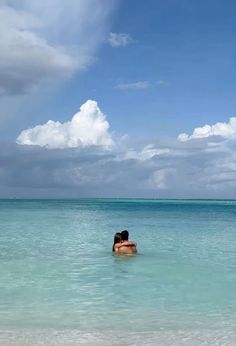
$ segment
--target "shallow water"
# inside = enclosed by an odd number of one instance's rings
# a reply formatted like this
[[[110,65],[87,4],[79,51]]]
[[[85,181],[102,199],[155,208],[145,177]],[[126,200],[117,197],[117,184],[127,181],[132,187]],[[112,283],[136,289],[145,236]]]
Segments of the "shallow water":
[[[1,332],[0,342],[3,346],[9,339],[14,345],[14,337],[19,342],[20,338],[31,346],[30,338],[41,338],[41,344],[51,344],[45,341],[53,331],[59,335],[64,345],[75,344],[74,337],[87,345],[100,344],[109,344],[109,334],[115,346],[118,334],[127,335],[122,342],[125,345],[143,344],[150,345],[168,343],[173,345],[182,344],[187,340],[193,345],[204,344],[198,337],[205,334],[205,340],[209,339],[207,344],[231,345],[236,324],[236,201],[118,200],[0,200],[0,320]],[[130,237],[138,242],[139,255],[118,257],[112,255],[111,249],[114,232],[127,228],[130,232]]]

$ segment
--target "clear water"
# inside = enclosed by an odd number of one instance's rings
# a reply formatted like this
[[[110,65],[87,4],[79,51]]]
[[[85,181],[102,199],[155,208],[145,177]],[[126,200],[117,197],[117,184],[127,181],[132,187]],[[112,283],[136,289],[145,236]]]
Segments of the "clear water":
[[[236,201],[118,200],[95,200],[0,200],[0,344],[2,345],[11,339],[12,345],[35,345],[39,344],[56,345],[74,345],[78,342],[88,345],[119,345],[122,338],[122,345],[186,345],[204,345],[234,345],[232,340],[236,340],[236,233]],[[127,256],[119,257],[112,255],[111,250],[114,232],[128,228],[131,238],[137,241],[139,252],[137,256]]]

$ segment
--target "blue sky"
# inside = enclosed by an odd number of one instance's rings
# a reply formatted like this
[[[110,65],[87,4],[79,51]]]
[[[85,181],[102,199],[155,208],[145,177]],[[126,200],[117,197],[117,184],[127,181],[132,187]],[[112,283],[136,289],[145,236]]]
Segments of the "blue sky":
[[[0,59],[0,140],[2,144],[0,158],[0,196],[60,197],[115,196],[128,197],[229,198],[234,198],[236,185],[234,148],[236,129],[234,121],[229,119],[235,116],[236,68],[236,52],[235,31],[236,3],[232,1],[181,1],[87,0],[51,1],[19,0],[16,7],[15,1],[5,0],[0,3],[0,48],[2,53]],[[45,176],[49,169],[44,156],[61,158],[60,166],[69,161],[67,172],[51,165],[51,187]],[[97,104],[91,104],[75,118],[77,122],[84,117],[82,128],[74,124],[58,126],[55,122],[68,123],[87,100],[94,100]],[[35,177],[28,186],[25,180],[17,178],[13,171],[21,171]],[[85,151],[88,151],[88,159],[100,175],[98,180],[92,175],[90,165],[83,166]],[[27,167],[8,164],[17,157],[27,161]],[[123,171],[117,174],[117,161]],[[55,121],[51,126],[45,126],[48,120]],[[40,157],[35,164],[35,150]],[[39,188],[37,179],[41,173],[41,184]],[[105,187],[105,178],[109,180],[109,184]],[[177,137],[182,133],[186,133],[185,137]],[[132,175],[124,172],[129,168]],[[121,193],[119,186],[125,187]]]

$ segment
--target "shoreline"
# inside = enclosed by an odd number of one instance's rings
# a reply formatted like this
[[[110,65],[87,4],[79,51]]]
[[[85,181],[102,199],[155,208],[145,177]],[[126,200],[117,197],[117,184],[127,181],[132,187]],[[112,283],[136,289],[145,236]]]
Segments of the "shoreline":
[[[197,346],[203,345],[212,346],[222,345],[227,346],[231,346],[235,345],[236,335],[236,330],[230,329],[201,329],[197,330],[193,329],[187,330],[183,329],[173,330],[161,330],[154,332],[124,332],[120,331],[90,332],[81,332],[75,329],[67,329],[63,330],[53,329],[5,329],[0,331],[0,346],[43,346],[41,345],[50,346],[62,345],[67,346],[83,345],[88,346],[109,346],[113,345],[116,346],[123,345],[128,346],[137,345],[154,346],[158,345],[167,346],[182,346],[186,345]]]

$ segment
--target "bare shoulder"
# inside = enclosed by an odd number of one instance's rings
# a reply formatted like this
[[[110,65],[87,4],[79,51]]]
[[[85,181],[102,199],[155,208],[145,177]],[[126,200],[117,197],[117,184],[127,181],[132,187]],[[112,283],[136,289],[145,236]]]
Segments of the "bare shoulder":
[[[127,244],[127,246],[137,246],[137,243],[135,242],[136,241],[130,240],[126,242]]]
[[[114,252],[118,252],[119,251],[120,243],[118,243],[114,245]]]
[[[137,246],[136,242],[132,241],[125,241],[123,242],[115,245],[119,246],[117,247],[119,248],[125,246]]]

